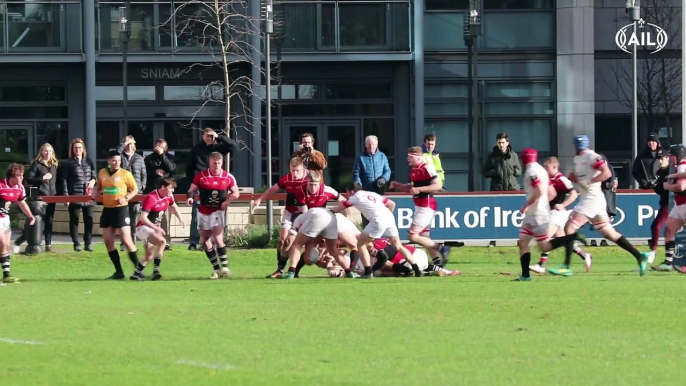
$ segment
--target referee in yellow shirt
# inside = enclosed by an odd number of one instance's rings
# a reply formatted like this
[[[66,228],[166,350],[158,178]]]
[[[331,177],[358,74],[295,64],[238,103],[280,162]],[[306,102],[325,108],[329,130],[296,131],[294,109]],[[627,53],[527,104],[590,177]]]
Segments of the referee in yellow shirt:
[[[115,232],[119,231],[121,242],[126,246],[129,256],[135,267],[138,263],[137,248],[132,239],[131,230],[131,220],[128,207],[129,201],[136,196],[138,189],[134,178],[130,172],[121,168],[121,154],[115,151],[108,153],[108,167],[100,170],[97,177],[97,191],[102,195],[103,209],[100,220],[100,226],[103,231],[103,238],[110,258],[115,268],[115,273],[108,279],[121,280],[126,279],[122,268],[118,251],[115,245]]]

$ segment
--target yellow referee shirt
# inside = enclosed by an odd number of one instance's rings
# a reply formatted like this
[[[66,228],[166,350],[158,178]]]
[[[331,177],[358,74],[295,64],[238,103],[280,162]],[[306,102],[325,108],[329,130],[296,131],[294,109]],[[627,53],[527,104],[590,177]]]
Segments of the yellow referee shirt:
[[[115,172],[111,173],[108,167],[100,170],[98,174],[97,183],[100,190],[102,190],[103,202],[103,206],[106,208],[114,208],[129,205],[127,204],[122,205],[118,202],[119,198],[125,197],[130,191],[137,190],[137,185],[134,178],[130,172],[124,169],[120,168]]]

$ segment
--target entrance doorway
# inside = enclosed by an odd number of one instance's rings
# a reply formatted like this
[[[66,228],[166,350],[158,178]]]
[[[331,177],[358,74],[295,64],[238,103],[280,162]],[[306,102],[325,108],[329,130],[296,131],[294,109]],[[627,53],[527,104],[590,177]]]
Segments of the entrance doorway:
[[[325,183],[340,192],[344,192],[346,185],[352,181],[352,173],[355,159],[362,149],[362,132],[360,123],[356,121],[331,121],[327,122],[286,122],[288,141],[282,145],[282,154],[286,155],[285,160],[298,148],[300,141],[300,136],[305,133],[311,133],[315,138],[314,148],[322,152],[327,159],[328,165],[324,172]],[[282,175],[288,173],[288,166],[285,162],[282,166]]]
[[[30,163],[31,146],[33,145],[33,125],[0,125],[0,171],[3,175],[8,165],[15,162],[25,166]]]

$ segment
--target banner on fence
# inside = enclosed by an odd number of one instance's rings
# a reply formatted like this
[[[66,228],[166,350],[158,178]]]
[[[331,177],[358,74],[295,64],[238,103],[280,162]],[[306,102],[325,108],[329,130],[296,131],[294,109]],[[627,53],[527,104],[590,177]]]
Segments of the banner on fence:
[[[440,241],[517,239],[524,215],[519,211],[525,201],[524,195],[442,195],[437,197],[438,208],[434,220],[431,238]],[[617,214],[612,223],[626,238],[651,238],[650,225],[658,210],[658,196],[654,194],[632,193],[617,193]],[[402,230],[410,227],[414,209],[414,204],[411,197],[390,197],[397,205],[395,213],[398,228]],[[590,238],[602,238],[597,232],[586,226],[581,231]]]

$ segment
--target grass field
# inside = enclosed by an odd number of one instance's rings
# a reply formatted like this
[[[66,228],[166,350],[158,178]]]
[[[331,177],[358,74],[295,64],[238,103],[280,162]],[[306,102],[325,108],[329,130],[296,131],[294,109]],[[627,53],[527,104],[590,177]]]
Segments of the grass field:
[[[111,265],[101,246],[93,253],[61,253],[30,258],[13,255],[13,272],[23,283],[0,286],[0,385],[329,385],[358,384],[377,385],[681,385],[680,366],[686,359],[683,301],[685,277],[675,273],[652,273],[640,279],[632,257],[616,248],[594,248],[594,271],[585,274],[581,260],[575,259],[575,277],[537,276],[532,283],[511,282],[518,274],[518,260],[514,248],[455,248],[449,268],[462,270],[463,276],[359,280],[312,278],[325,272],[307,267],[302,278],[291,281],[261,279],[273,270],[274,251],[231,251],[230,259],[234,280],[208,281],[212,269],[203,253],[177,249],[166,256],[161,269],[166,280],[155,282],[114,282],[102,280],[112,273]],[[551,260],[554,265],[562,257],[557,253]],[[133,271],[127,259],[127,275]]]

